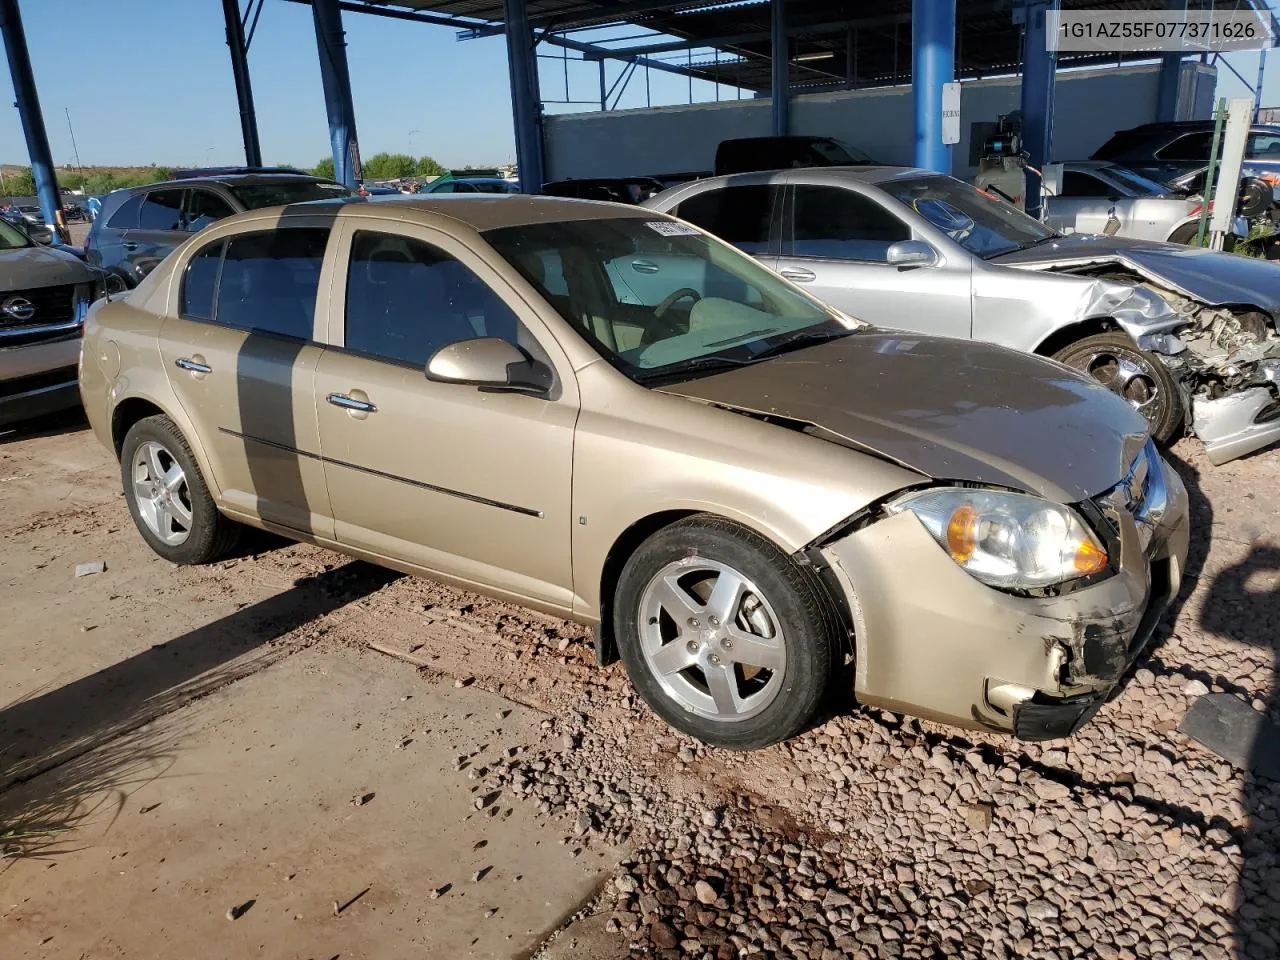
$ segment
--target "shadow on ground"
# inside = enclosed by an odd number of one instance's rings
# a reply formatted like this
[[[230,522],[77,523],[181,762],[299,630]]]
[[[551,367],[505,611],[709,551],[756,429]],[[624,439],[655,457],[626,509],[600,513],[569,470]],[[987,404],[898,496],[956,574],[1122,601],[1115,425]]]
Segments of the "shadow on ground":
[[[353,561],[330,571],[300,580],[289,590],[245,607],[233,613],[61,687],[34,694],[0,710],[0,802],[6,790],[80,756],[234,680],[258,670],[298,649],[299,643],[274,643],[352,601],[372,594],[401,576],[384,568]]]
[[[78,406],[67,410],[45,415],[34,419],[7,426],[0,426],[0,445],[18,442],[36,438],[74,432],[87,429],[88,425],[83,409]]]

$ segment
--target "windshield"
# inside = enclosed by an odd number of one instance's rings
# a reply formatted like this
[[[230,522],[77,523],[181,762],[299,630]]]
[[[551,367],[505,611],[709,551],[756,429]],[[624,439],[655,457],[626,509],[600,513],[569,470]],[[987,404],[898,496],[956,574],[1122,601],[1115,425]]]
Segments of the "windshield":
[[[1162,195],[1168,193],[1168,186],[1145,177],[1127,168],[1116,166],[1108,166],[1103,169],[1104,173],[1139,195]]]
[[[755,361],[818,341],[848,334],[853,324],[783,282],[751,258],[685,224],[663,219],[620,218],[532,224],[485,231],[484,236],[500,255],[524,275],[569,324],[615,366],[634,379],[647,384],[675,380]]]
[[[31,242],[25,234],[2,217],[0,217],[0,250],[18,249],[30,246]]]
[[[953,240],[975,255],[988,258],[1034,245],[1057,235],[1037,221],[999,198],[953,178],[941,174],[883,182],[881,188],[947,234]]]
[[[248,210],[320,200],[353,196],[352,191],[340,184],[317,181],[293,181],[231,185],[230,190],[240,203]]]

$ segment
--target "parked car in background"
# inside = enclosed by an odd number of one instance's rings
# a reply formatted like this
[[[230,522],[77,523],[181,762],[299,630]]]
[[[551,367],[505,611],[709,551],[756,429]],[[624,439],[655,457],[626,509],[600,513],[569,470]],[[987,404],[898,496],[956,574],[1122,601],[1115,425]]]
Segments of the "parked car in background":
[[[103,270],[113,291],[132,288],[190,235],[221,219],[235,213],[258,208],[351,196],[352,192],[342,184],[304,174],[286,173],[235,173],[205,177],[196,176],[114,191],[106,196],[85,241],[86,261]]]
[[[644,206],[683,217],[740,247],[836,307],[879,326],[988,341],[1054,358],[1097,378],[1143,414],[1160,441],[1172,440],[1188,420],[1214,463],[1222,463],[1280,439],[1280,338],[1275,327],[1280,310],[1280,266],[1263,260],[1148,241],[1093,235],[1063,236],[988,193],[953,178],[913,168],[865,167],[797,170],[709,179],[664,192]],[[654,261],[657,279],[678,265]]]
[[[0,427],[79,404],[77,369],[81,340],[81,326],[87,306],[99,290],[96,273],[75,256],[61,249],[36,245],[26,233],[0,218]]]
[[[552,182],[544,185],[542,193],[552,196],[634,204],[638,204],[662,191],[665,187],[659,180],[647,177],[634,178],[572,179]]]
[[[178,564],[211,561],[231,547],[242,522],[598,626],[601,660],[616,647],[635,686],[657,713],[681,731],[730,748],[756,748],[793,735],[811,722],[845,661],[859,700],[959,725],[1008,731],[1028,740],[1069,735],[1090,718],[1128,668],[1177,591],[1188,543],[1187,494],[1150,441],[1142,418],[1093,381],[1065,367],[991,345],[876,331],[843,317],[747,257],[690,226],[643,208],[540,197],[469,198],[334,204],[245,214],[210,227],[153,272],[131,297],[94,307],[87,322],[81,389],[95,435],[119,456],[124,496],[140,534],[158,555]]]
[[[1060,180],[1054,183],[1051,168],[1045,171],[1044,223],[1062,234],[1077,233],[1102,234],[1187,245],[1196,241],[1204,201],[1201,195],[1184,196],[1167,184],[1160,183],[1124,167],[1104,161],[1083,161],[1053,165],[1061,168]],[[1234,217],[1232,233],[1241,239],[1249,235],[1249,222],[1244,216]]]
[[[834,138],[815,136],[780,136],[732,139],[723,141],[718,145],[715,158],[715,175],[771,170],[810,167],[871,165],[875,162],[864,153]]]
[[[419,186],[418,194],[481,193],[520,193],[518,182],[498,177],[448,177]]]
[[[1204,167],[1209,163],[1215,123],[1208,121],[1153,122],[1117,132],[1094,152],[1091,159],[1121,164],[1161,182],[1168,182]],[[1246,146],[1243,170],[1244,176],[1270,176],[1280,183],[1280,126],[1256,124],[1251,127]]]
[[[15,228],[19,230],[35,243],[46,245],[52,244],[53,239],[53,229],[44,223],[42,216],[34,217],[24,212],[18,206],[11,206],[0,209],[0,218]]]

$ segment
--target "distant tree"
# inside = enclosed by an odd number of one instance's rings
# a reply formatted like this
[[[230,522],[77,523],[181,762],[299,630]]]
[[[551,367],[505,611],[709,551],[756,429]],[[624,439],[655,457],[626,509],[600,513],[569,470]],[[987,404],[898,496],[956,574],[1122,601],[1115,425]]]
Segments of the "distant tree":
[[[3,186],[0,190],[0,194],[10,197],[25,197],[34,196],[36,192],[35,182],[30,168],[19,168],[17,173],[5,174],[3,178]]]
[[[151,181],[160,181],[172,179],[173,169],[166,166],[153,166],[151,173]]]
[[[413,158],[404,154],[391,154],[384,152],[369,157],[363,164],[363,175],[366,180],[385,180],[403,178],[414,174],[416,165]]]
[[[424,155],[417,160],[414,172],[419,176],[438,176],[443,175],[446,171],[444,167],[432,157]]]
[[[87,177],[83,186],[86,193],[90,195],[100,195],[108,193],[122,185],[117,180],[115,174],[109,171],[97,171]]]
[[[312,171],[315,176],[328,179],[334,179],[335,175],[335,166],[332,157],[326,157],[316,164]]]
[[[77,171],[65,170],[58,174],[59,186],[75,190],[82,188],[87,178],[86,175]]]

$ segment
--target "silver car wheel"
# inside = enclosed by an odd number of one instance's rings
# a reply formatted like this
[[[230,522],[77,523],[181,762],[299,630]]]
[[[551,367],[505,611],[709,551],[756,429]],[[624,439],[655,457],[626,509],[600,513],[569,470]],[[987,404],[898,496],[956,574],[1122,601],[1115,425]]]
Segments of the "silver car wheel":
[[[652,578],[641,595],[638,621],[644,662],[665,693],[687,711],[719,721],[740,721],[760,713],[775,699],[783,685],[786,668],[785,634],[771,605],[755,585],[734,568],[701,556],[669,563]]]
[[[192,526],[192,512],[191,499],[186,476],[179,462],[167,448],[155,441],[145,441],[136,448],[132,461],[133,497],[139,514],[149,530],[164,543],[171,546],[179,546],[187,540]]]
[[[1138,412],[1150,421],[1154,421],[1159,412],[1160,390],[1159,379],[1147,361],[1138,356],[1122,355],[1108,351],[1095,351],[1086,358],[1080,368],[1127,402]]]

